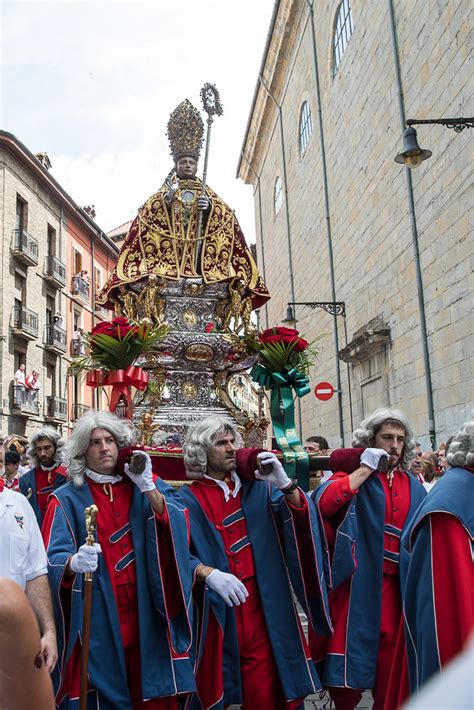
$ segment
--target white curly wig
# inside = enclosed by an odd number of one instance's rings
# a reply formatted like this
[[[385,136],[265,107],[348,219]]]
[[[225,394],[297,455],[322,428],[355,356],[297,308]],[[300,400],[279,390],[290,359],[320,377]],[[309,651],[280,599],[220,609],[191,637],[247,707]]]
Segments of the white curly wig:
[[[474,421],[468,421],[462,425],[461,429],[453,438],[449,446],[447,457],[448,463],[452,466],[457,466],[461,467],[474,468]]]
[[[413,458],[416,444],[413,431],[404,413],[399,410],[386,408],[379,408],[362,421],[360,427],[354,430],[353,434],[352,445],[355,447],[372,447],[374,443],[376,434],[384,424],[389,423],[400,425],[405,431],[405,442],[400,461],[400,466],[404,469],[408,469],[409,463]]]
[[[60,433],[52,426],[44,426],[37,430],[30,439],[27,453],[29,457],[33,468],[39,467],[40,463],[36,454],[36,447],[37,443],[46,439],[52,442],[55,447],[54,464],[55,467],[59,466],[62,461],[62,454],[65,444],[65,440],[62,438]]]
[[[90,443],[90,438],[93,430],[98,428],[106,430],[111,433],[120,449],[132,445],[135,440],[135,433],[131,423],[127,420],[121,419],[109,412],[91,410],[83,415],[77,422],[69,439],[66,444],[63,456],[64,462],[68,467],[68,477],[76,487],[81,487],[84,481],[85,463],[85,456]]]
[[[240,445],[240,437],[230,421],[224,416],[212,416],[204,419],[187,432],[183,447],[184,459],[184,463],[186,471],[186,475],[188,479],[199,479],[206,473],[207,467],[207,452],[222,434],[230,434],[234,436],[237,444]]]

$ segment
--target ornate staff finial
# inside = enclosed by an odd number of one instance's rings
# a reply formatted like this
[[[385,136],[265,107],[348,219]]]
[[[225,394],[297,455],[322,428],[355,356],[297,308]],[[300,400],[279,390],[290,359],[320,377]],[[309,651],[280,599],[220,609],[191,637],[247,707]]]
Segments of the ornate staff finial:
[[[223,115],[223,108],[220,99],[219,93],[215,85],[207,82],[202,88],[200,94],[203,105],[203,109],[208,116],[208,122],[212,122],[214,115],[220,116]]]
[[[201,195],[205,196],[209,150],[212,124],[214,119],[214,115],[221,116],[223,113],[223,108],[220,99],[219,92],[214,84],[206,83],[202,88],[200,93],[204,110],[208,114],[207,125],[207,131],[205,153],[202,182],[202,188]],[[202,218],[203,214],[201,209],[198,216],[197,233],[197,238],[200,238],[202,230]]]

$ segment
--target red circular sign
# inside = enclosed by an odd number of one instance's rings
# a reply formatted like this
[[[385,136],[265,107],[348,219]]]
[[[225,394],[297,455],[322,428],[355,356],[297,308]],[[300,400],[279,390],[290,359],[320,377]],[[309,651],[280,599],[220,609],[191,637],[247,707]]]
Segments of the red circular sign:
[[[314,391],[315,395],[319,400],[324,401],[331,399],[335,391],[333,386],[328,382],[321,382],[316,385]]]

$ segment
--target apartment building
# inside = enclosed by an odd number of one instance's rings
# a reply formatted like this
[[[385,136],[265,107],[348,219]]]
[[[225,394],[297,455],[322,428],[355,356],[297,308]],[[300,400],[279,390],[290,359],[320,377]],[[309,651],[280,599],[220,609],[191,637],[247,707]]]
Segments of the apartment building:
[[[114,264],[118,253],[117,248],[95,223],[87,210],[78,206],[50,173],[51,165],[46,153],[35,155],[12,134],[0,130],[0,168],[2,176],[0,195],[1,242],[0,303],[0,429],[4,434],[15,433],[28,436],[45,422],[60,428],[65,433],[82,411],[100,402],[97,395],[82,383],[66,376],[71,358],[80,353],[77,337],[78,329],[89,330],[99,318],[108,317],[108,312],[94,310],[94,294],[103,284]],[[29,389],[15,381],[15,374],[23,364],[26,374],[37,373],[37,389]]]

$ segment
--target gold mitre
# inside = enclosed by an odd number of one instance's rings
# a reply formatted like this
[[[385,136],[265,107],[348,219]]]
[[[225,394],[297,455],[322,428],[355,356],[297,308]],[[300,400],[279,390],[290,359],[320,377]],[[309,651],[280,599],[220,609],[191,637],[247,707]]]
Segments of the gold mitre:
[[[191,103],[188,99],[186,99],[178,105],[172,113],[168,122],[167,133],[173,158],[175,162],[184,156],[192,156],[198,161],[203,142],[204,126],[202,118],[199,112]]]

